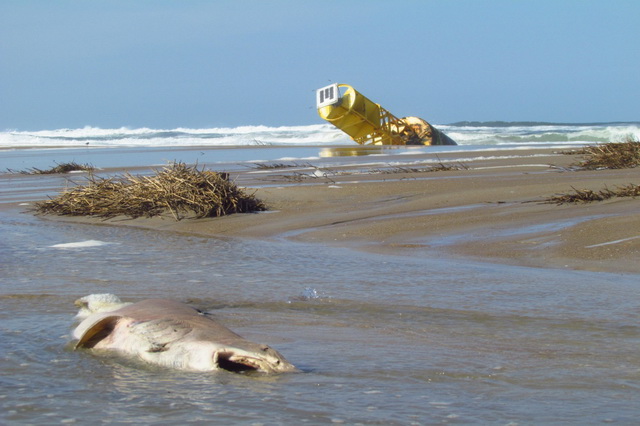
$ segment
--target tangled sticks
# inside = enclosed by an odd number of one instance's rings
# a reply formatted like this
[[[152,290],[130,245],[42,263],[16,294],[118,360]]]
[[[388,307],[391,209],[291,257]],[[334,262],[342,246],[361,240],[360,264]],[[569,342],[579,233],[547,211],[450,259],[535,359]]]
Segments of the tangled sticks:
[[[585,147],[582,153],[586,157],[576,165],[583,169],[589,170],[634,168],[640,165],[640,142],[636,140],[632,137],[628,137],[625,141],[616,143],[615,142]]]
[[[187,166],[183,163],[175,163],[150,176],[135,176],[128,174],[119,177],[107,178],[89,177],[88,185],[79,185],[49,200],[36,203],[35,208],[38,213],[49,214],[83,216],[93,216],[107,218],[123,215],[133,218],[157,216],[169,211],[177,221],[187,216],[196,218],[224,216],[229,214],[253,212],[266,210],[266,206],[252,195],[247,195],[223,174]]]
[[[574,165],[580,170],[599,170],[633,168],[640,166],[640,142],[629,136],[625,141],[617,143],[609,143],[586,147],[577,153],[584,156],[582,160]],[[640,196],[640,185],[631,183],[612,189],[606,188],[598,191],[573,188],[574,193],[560,194],[547,198],[544,202],[557,204],[574,203],[586,203],[605,200],[616,197],[631,197],[635,198]]]

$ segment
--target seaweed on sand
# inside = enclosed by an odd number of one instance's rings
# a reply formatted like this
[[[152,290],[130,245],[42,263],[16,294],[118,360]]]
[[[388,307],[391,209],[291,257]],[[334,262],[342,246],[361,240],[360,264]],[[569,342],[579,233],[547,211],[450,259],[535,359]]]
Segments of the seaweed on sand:
[[[133,218],[158,216],[169,211],[177,221],[187,216],[196,218],[215,217],[236,213],[256,212],[266,210],[266,206],[252,195],[247,195],[223,174],[187,166],[183,163],[175,163],[158,171],[152,176],[135,176],[127,174],[110,178],[101,178],[89,176],[87,185],[79,185],[63,192],[56,197],[49,200],[36,203],[35,208],[37,213],[109,218],[122,215]]]
[[[32,168],[25,171],[19,171],[19,173],[24,174],[59,174],[68,173],[74,171],[86,171],[90,172],[94,170],[94,167],[88,164],[79,164],[75,162],[69,162],[67,163],[61,163],[56,166],[49,169],[44,170],[36,168]],[[9,169],[8,172],[16,172],[13,170]]]
[[[575,203],[585,203],[597,201],[603,201],[615,197],[636,197],[640,196],[640,185],[629,184],[627,185],[621,186],[613,190],[606,188],[599,191],[595,191],[587,189],[577,189],[572,187],[574,193],[564,194],[559,194],[551,197],[545,200],[546,203],[562,205],[560,204]]]
[[[631,136],[622,142],[615,142],[585,147],[580,153],[584,155],[584,159],[576,164],[580,168],[588,170],[633,168],[640,165],[640,142]]]
[[[567,152],[572,155],[579,154],[584,156],[582,160],[574,165],[580,169],[585,170],[620,169],[633,168],[640,165],[640,142],[630,135],[622,142],[615,142],[585,147],[579,151]],[[598,191],[587,189],[577,189],[572,187],[574,193],[560,194],[547,198],[544,202],[556,204],[577,203],[585,203],[597,201],[603,201],[615,197],[640,197],[640,185],[628,184],[612,190],[608,188]]]

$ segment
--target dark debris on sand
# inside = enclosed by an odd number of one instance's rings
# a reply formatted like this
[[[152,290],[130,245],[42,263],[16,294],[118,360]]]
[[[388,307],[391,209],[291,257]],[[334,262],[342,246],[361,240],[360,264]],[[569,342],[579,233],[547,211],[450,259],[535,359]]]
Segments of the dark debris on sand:
[[[94,216],[104,218],[110,218],[123,215],[133,218],[158,216],[169,211],[177,221],[187,217],[199,218],[224,216],[234,213],[246,213],[266,210],[266,206],[252,195],[247,195],[223,174],[187,166],[182,163],[175,163],[149,176],[134,176],[130,174],[109,178],[89,176],[87,184],[74,187],[49,200],[36,203],[35,207],[36,213],[81,216]]]
[[[583,155],[583,159],[574,165],[579,169],[584,170],[596,170],[617,169],[634,168],[640,165],[640,142],[629,136],[625,141],[600,144],[586,147],[578,151],[568,153]],[[640,197],[640,185],[630,184],[612,189],[606,188],[598,191],[572,188],[573,192],[565,194],[558,194],[548,198],[543,202],[552,204],[583,203],[602,201],[616,197]]]

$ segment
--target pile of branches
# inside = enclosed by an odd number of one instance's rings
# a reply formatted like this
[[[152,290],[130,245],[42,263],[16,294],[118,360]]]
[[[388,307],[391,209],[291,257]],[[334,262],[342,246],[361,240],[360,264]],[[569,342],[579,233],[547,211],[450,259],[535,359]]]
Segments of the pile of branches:
[[[580,190],[581,189],[572,188],[574,192],[569,194],[564,194],[556,195],[547,199],[546,203],[561,205],[561,204],[574,203],[572,204],[585,203],[597,201],[602,201],[616,197],[636,197],[640,196],[640,185],[629,184],[627,185],[618,187],[616,190],[612,190],[605,188],[604,190],[596,191],[586,189]]]
[[[252,195],[247,195],[232,182],[228,181],[228,175],[189,167],[182,163],[175,163],[156,172],[155,176],[133,176],[129,174],[108,178],[88,177],[88,185],[79,185],[62,193],[58,197],[35,204],[37,213],[82,216],[92,216],[107,218],[123,215],[133,218],[159,216],[169,211],[177,221],[187,216],[196,218],[224,216],[229,214],[253,212],[266,210],[266,206]]]
[[[631,137],[623,142],[609,143],[585,147],[581,153],[585,156],[576,166],[588,170],[633,168],[640,165],[640,142]]]

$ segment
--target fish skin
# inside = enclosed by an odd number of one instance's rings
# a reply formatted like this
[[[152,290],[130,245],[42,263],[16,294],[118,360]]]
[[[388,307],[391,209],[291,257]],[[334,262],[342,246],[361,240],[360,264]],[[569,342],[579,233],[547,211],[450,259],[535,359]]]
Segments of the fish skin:
[[[266,373],[293,372],[298,370],[278,352],[268,346],[248,341],[208,316],[185,304],[176,301],[164,299],[149,299],[140,302],[123,306],[113,311],[93,313],[86,317],[74,330],[73,335],[77,341],[75,348],[99,349],[110,350],[128,356],[136,357],[148,363],[181,370],[200,371],[226,370],[231,371],[258,371]]]

